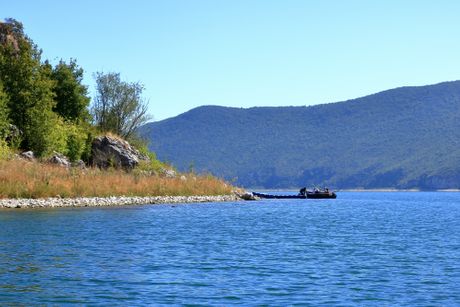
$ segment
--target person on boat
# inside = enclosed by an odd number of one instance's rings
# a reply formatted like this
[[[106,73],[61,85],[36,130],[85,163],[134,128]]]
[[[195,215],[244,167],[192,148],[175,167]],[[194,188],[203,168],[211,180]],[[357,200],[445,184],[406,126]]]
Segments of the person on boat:
[[[299,194],[299,195],[304,196],[306,195],[307,188],[305,187],[304,187],[300,189]]]

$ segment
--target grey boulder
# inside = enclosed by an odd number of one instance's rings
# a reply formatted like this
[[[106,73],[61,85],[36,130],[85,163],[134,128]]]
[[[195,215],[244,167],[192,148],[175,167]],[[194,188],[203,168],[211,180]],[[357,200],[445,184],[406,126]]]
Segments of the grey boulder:
[[[148,157],[142,154],[134,148],[126,141],[112,136],[104,135],[95,138],[92,143],[92,165],[102,168],[114,167],[116,168],[133,169],[142,160],[149,161]]]
[[[20,158],[31,161],[34,161],[35,160],[35,156],[33,152],[34,151],[28,151],[20,153]]]
[[[54,152],[52,156],[48,159],[48,163],[55,164],[64,167],[68,168],[72,165],[71,164],[68,158],[60,153]]]

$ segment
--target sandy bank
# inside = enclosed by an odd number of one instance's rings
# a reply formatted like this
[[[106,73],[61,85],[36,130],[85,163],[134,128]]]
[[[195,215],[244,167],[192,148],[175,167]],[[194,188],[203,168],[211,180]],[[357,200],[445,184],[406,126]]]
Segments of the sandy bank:
[[[242,200],[240,198],[234,195],[220,195],[218,196],[166,196],[144,197],[107,197],[73,198],[55,198],[33,199],[0,199],[0,209],[13,208],[44,208],[67,207],[89,207],[112,206],[140,205],[145,204],[164,204],[187,203],[216,202],[229,202]]]

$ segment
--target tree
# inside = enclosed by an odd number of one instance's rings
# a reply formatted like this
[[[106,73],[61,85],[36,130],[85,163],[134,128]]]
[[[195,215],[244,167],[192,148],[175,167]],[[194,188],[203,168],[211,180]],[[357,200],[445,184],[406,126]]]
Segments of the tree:
[[[8,116],[9,112],[7,105],[7,97],[3,90],[3,86],[0,82],[0,142],[5,139],[7,135],[9,120]]]
[[[8,97],[9,120],[23,132],[24,139],[21,145],[22,149],[30,149],[35,151],[37,155],[42,155],[51,150],[52,143],[49,138],[53,133],[54,125],[57,121],[57,116],[52,110],[55,104],[53,90],[55,83],[51,77],[52,70],[49,64],[41,64],[41,52],[31,39],[24,34],[22,24],[14,19],[7,19],[5,23],[0,23],[0,80]]]
[[[138,82],[132,83],[121,81],[119,73],[109,73],[105,74],[100,72],[95,74],[96,84],[96,96],[92,109],[95,125],[103,131],[111,131],[125,138],[131,138],[140,126],[148,121],[150,117],[147,113],[147,109],[148,105],[146,101],[142,96],[142,91],[144,90],[144,86]]]
[[[65,119],[75,122],[88,122],[90,117],[88,109],[90,99],[88,96],[88,90],[86,86],[82,85],[83,73],[83,69],[78,66],[72,58],[68,64],[61,60],[52,71],[52,79],[56,80],[56,85],[54,89],[56,104],[52,110],[60,115]]]

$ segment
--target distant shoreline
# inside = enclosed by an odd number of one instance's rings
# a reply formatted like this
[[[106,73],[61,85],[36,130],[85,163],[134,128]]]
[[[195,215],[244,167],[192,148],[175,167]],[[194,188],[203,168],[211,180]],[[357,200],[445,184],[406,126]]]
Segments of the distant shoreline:
[[[123,196],[119,197],[90,197],[68,198],[52,198],[30,199],[0,199],[0,209],[8,209],[19,208],[23,209],[50,208],[62,208],[85,207],[107,207],[111,206],[115,207],[120,206],[144,205],[165,204],[193,203],[216,202],[226,202],[241,201],[241,199],[235,195],[220,195],[216,196],[163,196],[141,197],[127,197]]]
[[[444,189],[432,190],[410,189],[394,189],[390,188],[372,189],[363,189],[358,188],[354,189],[330,189],[336,192],[460,192],[460,189]],[[249,191],[274,192],[272,191],[279,192],[298,192],[298,189],[293,188],[291,189],[246,189]]]
[[[410,189],[342,189],[336,191],[343,192],[460,192],[460,189],[446,189],[430,190]]]

